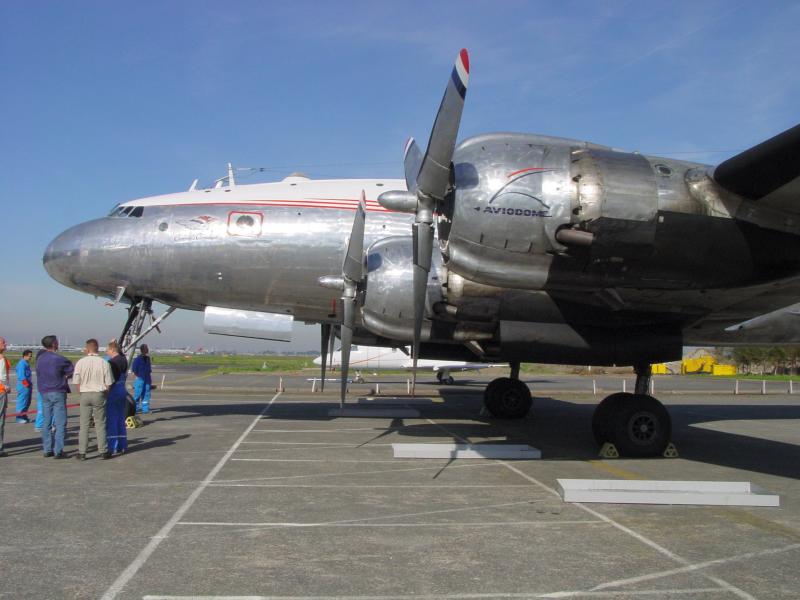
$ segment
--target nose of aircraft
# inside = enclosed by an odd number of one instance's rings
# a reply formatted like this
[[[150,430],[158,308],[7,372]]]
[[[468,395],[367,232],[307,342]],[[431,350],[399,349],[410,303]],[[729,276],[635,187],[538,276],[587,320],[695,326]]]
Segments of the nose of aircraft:
[[[321,365],[321,357],[322,356],[318,357],[313,360],[313,364],[316,365]]]
[[[77,234],[78,226],[64,231],[51,241],[45,250],[42,261],[45,269],[52,278],[64,285],[71,287],[75,287],[74,277],[80,260],[80,239]]]

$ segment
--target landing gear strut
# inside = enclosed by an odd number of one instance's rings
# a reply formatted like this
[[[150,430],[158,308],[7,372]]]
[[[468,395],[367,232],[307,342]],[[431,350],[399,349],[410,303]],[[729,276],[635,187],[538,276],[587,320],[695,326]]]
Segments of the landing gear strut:
[[[492,380],[484,391],[484,405],[491,414],[497,418],[516,419],[525,417],[531,409],[532,399],[529,387],[518,379],[520,366],[519,362],[510,362],[511,372],[511,377],[503,377]]]
[[[126,356],[130,365],[137,345],[148,333],[155,329],[160,331],[159,325],[175,311],[175,307],[168,307],[166,311],[158,317],[154,317],[152,309],[152,299],[145,298],[134,302],[128,310],[128,318],[119,339],[120,351]],[[151,322],[149,326],[144,327],[145,320],[149,315]]]
[[[453,385],[455,382],[454,378],[450,375],[448,371],[437,371],[436,376],[439,383],[445,385]]]
[[[664,405],[647,393],[650,386],[651,370],[649,365],[635,366],[636,376],[635,393],[615,393],[604,399],[595,410],[592,421],[592,430],[596,441],[600,446],[608,442],[613,443],[622,456],[637,457],[657,456],[662,454],[671,440],[671,419]]]

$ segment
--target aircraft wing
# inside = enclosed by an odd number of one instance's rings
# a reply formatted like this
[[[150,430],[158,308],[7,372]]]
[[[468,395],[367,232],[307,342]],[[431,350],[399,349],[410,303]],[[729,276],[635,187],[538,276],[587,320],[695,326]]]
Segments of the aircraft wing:
[[[713,173],[714,180],[724,188],[746,198],[776,209],[800,214],[800,124],[723,162],[716,167]]]

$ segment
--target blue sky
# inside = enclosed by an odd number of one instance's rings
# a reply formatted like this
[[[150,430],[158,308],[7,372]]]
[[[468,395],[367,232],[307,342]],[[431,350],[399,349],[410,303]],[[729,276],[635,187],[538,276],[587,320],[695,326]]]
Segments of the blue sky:
[[[0,143],[2,250],[0,264],[0,334],[20,343],[54,331],[77,341],[91,335],[105,340],[118,333],[124,314],[51,281],[41,267],[41,253],[49,240],[69,225],[105,214],[118,201],[184,189],[196,176],[206,183],[222,175],[225,164],[267,167],[275,180],[299,168],[313,177],[400,177],[402,145],[408,135],[426,139],[455,54],[463,45],[471,51],[471,79],[460,137],[491,131],[525,131],[585,139],[621,148],[714,163],[798,123],[800,84],[798,73],[800,2],[478,1],[442,2],[57,2],[4,0],[0,5],[0,109],[4,118]],[[202,335],[199,314],[176,314],[153,344],[254,348],[285,347]],[[301,329],[291,349],[316,348],[315,332]]]

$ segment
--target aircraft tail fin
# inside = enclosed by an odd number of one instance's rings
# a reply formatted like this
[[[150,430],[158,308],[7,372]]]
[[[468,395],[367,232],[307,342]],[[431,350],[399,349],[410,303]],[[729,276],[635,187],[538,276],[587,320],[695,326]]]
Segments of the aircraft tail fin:
[[[800,213],[800,124],[718,164],[713,173],[713,178],[722,187],[741,196],[778,209]]]

